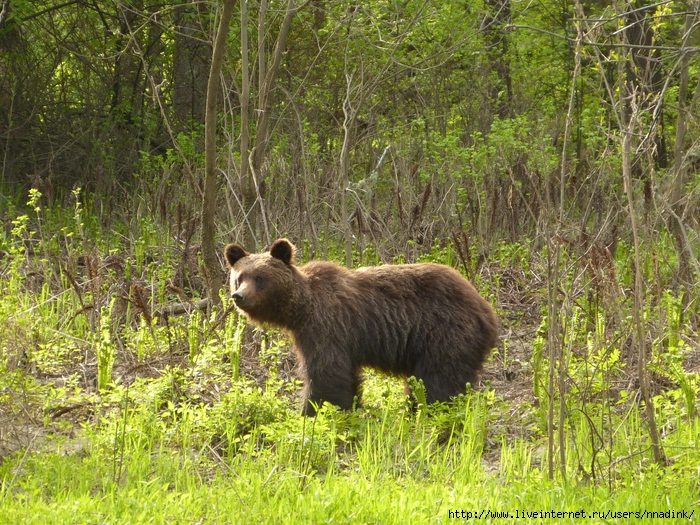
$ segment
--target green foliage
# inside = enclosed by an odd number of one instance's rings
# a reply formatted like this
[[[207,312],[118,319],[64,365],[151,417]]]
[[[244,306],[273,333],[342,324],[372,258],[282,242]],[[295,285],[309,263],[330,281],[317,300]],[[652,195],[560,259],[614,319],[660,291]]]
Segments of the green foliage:
[[[531,251],[529,247],[532,242],[527,238],[522,241],[517,241],[513,243],[507,243],[502,241],[497,244],[493,258],[497,261],[504,267],[518,267],[526,272],[529,270]]]
[[[424,254],[419,257],[417,262],[429,262],[443,264],[449,266],[453,265],[455,255],[452,243],[449,241],[443,244],[437,239],[436,239],[429,252]]]
[[[224,343],[226,347],[230,348],[230,358],[232,366],[231,376],[233,380],[237,380],[239,375],[240,357],[244,331],[247,323],[247,318],[242,315],[238,315],[236,320],[235,316],[231,316],[227,319]]]
[[[407,380],[411,390],[411,394],[415,397],[417,409],[419,410],[427,408],[427,401],[425,388],[422,380],[419,380],[412,376]]]
[[[116,300],[117,299],[113,299],[106,313],[100,314],[99,327],[99,333],[95,335],[97,336],[95,351],[97,358],[97,366],[98,374],[97,387],[99,391],[106,389],[108,385],[112,380],[112,375],[113,367],[116,356],[115,345],[112,340],[110,321],[111,313]]]
[[[671,389],[656,397],[662,410],[669,410],[693,420],[696,416],[696,400],[700,390],[700,373],[687,371],[683,364],[695,352],[686,346],[685,340],[681,339],[682,331],[682,317],[683,309],[682,298],[674,296],[671,292],[665,291],[662,297],[662,307],[666,315],[667,325],[664,344],[659,340],[654,341],[653,360],[649,367],[652,371],[673,381],[679,388]],[[683,399],[683,411],[680,403]]]

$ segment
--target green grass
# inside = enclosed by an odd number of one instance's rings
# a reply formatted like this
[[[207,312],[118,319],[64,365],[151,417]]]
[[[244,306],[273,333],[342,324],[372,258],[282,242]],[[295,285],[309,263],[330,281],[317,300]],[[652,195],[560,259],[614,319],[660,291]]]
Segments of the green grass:
[[[325,406],[316,419],[305,419],[275,392],[281,385],[270,382],[264,390],[245,380],[232,384],[216,402],[192,401],[201,386],[184,372],[174,372],[157,380],[136,382],[127,390],[123,388],[104,403],[107,411],[97,424],[85,424],[77,439],[59,438],[41,445],[42,451],[18,452],[0,466],[0,523],[439,523],[460,522],[452,512],[584,512],[697,511],[698,420],[689,426],[680,418],[665,445],[676,452],[673,465],[662,469],[650,461],[650,453],[627,456],[628,450],[614,450],[606,471],[588,480],[575,471],[578,459],[588,464],[585,451],[576,460],[575,445],[588,439],[585,433],[572,433],[568,482],[547,480],[543,441],[510,440],[502,424],[511,408],[490,391],[462,395],[452,406],[433,406],[414,413],[406,409],[398,383],[387,386],[384,377],[372,375],[368,380],[368,408],[346,413]],[[638,420],[628,416],[617,430],[621,437],[638,439],[643,433]],[[525,520],[534,523],[579,523],[578,519],[541,518]],[[662,519],[645,519],[643,523],[667,523]]]
[[[0,520],[4,523],[448,523],[463,521],[449,516],[449,511],[492,512],[579,511],[594,512],[697,510],[697,479],[649,467],[641,476],[630,471],[611,486],[595,481],[565,483],[548,481],[546,475],[528,461],[531,445],[521,442],[502,444],[500,469],[490,472],[484,466],[471,428],[442,444],[435,443],[433,420],[418,424],[413,416],[392,414],[386,411],[367,420],[364,434],[342,454],[331,453],[313,468],[306,468],[305,455],[283,439],[268,445],[263,438],[251,439],[233,456],[223,458],[207,446],[181,448],[155,441],[143,448],[129,448],[119,460],[121,474],[115,479],[114,465],[107,450],[90,441],[78,453],[64,454],[57,452],[33,454],[7,462],[2,466],[3,486]],[[331,412],[320,416],[321,427],[357,417]],[[551,518],[526,520],[532,523],[579,523],[576,519]],[[662,519],[645,519],[643,523],[669,523]]]

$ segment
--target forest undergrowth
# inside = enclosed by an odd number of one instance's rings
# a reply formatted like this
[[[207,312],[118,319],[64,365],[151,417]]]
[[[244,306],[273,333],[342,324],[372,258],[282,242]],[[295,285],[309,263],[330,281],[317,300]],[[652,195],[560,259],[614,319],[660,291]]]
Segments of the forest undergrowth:
[[[363,407],[346,413],[325,405],[316,418],[301,418],[292,347],[284,333],[247,327],[222,290],[219,307],[199,309],[204,293],[197,250],[188,221],[165,225],[148,212],[123,221],[117,213],[106,220],[97,208],[98,200],[76,188],[63,206],[47,204],[35,190],[3,212],[4,231],[0,243],[0,523],[448,523],[483,519],[491,522],[580,523],[580,511],[593,522],[612,522],[631,511],[631,522],[666,523],[668,517],[698,516],[700,452],[698,306],[668,285],[676,263],[671,243],[648,250],[643,266],[649,291],[644,303],[644,322],[648,328],[654,409],[664,454],[662,463],[654,459],[639,383],[633,337],[630,246],[620,240],[615,253],[581,254],[575,245],[563,243],[561,327],[566,360],[566,397],[552,393],[547,352],[547,278],[546,245],[535,251],[531,243],[500,243],[478,264],[466,269],[467,258],[452,238],[436,239],[415,259],[458,266],[494,306],[502,322],[501,343],[487,363],[480,383],[449,404],[421,405],[420,385],[412,384],[419,406],[412,411],[399,380],[367,370]],[[554,450],[555,476],[548,475],[548,416],[550,406],[564,414],[564,450]],[[389,263],[370,242],[353,254],[356,264]],[[325,257],[341,261],[344,254],[341,242],[321,236]],[[300,242],[301,262],[317,254]]]

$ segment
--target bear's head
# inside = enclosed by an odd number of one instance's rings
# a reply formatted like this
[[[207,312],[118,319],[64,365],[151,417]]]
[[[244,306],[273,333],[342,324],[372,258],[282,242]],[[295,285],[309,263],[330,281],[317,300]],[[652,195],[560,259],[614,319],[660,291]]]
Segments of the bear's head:
[[[287,320],[293,313],[294,303],[297,293],[295,289],[295,272],[293,262],[295,247],[286,239],[278,239],[273,244],[269,251],[257,254],[250,254],[237,244],[230,244],[225,247],[224,253],[227,265],[230,269],[230,291],[237,308],[243,312],[254,322],[275,324],[283,327],[287,325]]]

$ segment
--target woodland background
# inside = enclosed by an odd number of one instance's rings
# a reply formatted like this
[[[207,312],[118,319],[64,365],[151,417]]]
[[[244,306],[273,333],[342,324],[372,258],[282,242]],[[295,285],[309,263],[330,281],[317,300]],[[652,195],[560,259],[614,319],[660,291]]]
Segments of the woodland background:
[[[38,521],[94,492],[115,517],[128,515],[119,498],[138,479],[163,480],[164,486],[206,486],[233,465],[247,475],[226,480],[243,491],[257,478],[261,494],[234,494],[243,508],[273,510],[289,484],[289,497],[314,486],[323,493],[333,472],[353,486],[376,482],[361,463],[386,445],[393,455],[370,458],[388,492],[409,483],[429,494],[445,476],[464,480],[445,501],[475,498],[474,481],[498,471],[502,481],[522,480],[529,488],[554,479],[601,483],[612,494],[626,486],[639,506],[664,494],[641,479],[676,488],[677,505],[697,505],[697,482],[690,481],[699,459],[697,400],[700,384],[698,264],[700,221],[700,14],[698,1],[338,1],[0,0],[0,376],[0,495],[8,516],[24,516],[29,500]],[[350,266],[431,260],[458,267],[496,307],[503,324],[503,342],[484,372],[490,387],[448,408],[435,408],[430,421],[376,407],[402,407],[400,396],[371,375],[367,408],[352,414],[321,413],[318,433],[294,413],[293,355],[283,334],[248,330],[225,297],[222,247],[231,241],[259,251],[281,235],[297,244],[301,261],[325,258]],[[35,499],[41,480],[56,478],[42,470],[47,441],[59,443],[56,460],[68,472],[86,464],[103,477]],[[391,496],[360,514],[368,521],[406,519],[413,510]],[[180,451],[181,473],[163,467],[126,479],[127,465],[158,464],[163,448]],[[400,434],[375,434],[375,418]],[[518,503],[506,491],[483,501]],[[598,501],[583,489],[574,501]],[[445,454],[435,474],[432,453]],[[543,495],[525,491],[535,505]]]
[[[685,230],[687,241],[694,241],[697,80],[696,5],[682,2],[470,2],[270,3],[250,4],[244,14],[236,3],[217,85],[217,240],[246,239],[252,249],[280,233],[309,241],[319,250],[320,236],[343,237],[349,217],[356,238],[376,244],[383,255],[405,249],[409,240],[421,245],[465,231],[484,254],[497,242],[530,239],[540,246],[545,225],[560,209],[562,225],[578,243],[582,234],[613,246],[625,221],[621,211],[627,206],[622,178],[622,142],[627,130],[631,135],[631,183],[645,233]],[[3,187],[11,194],[37,187],[47,202],[65,203],[77,186],[103,202],[102,216],[149,212],[168,224],[181,225],[201,213],[206,95],[218,9],[213,2],[34,2],[15,0],[2,2],[0,100]],[[132,201],[141,195],[148,209],[139,211]],[[241,31],[240,16],[247,19],[246,31]],[[345,201],[350,216],[340,217]]]

